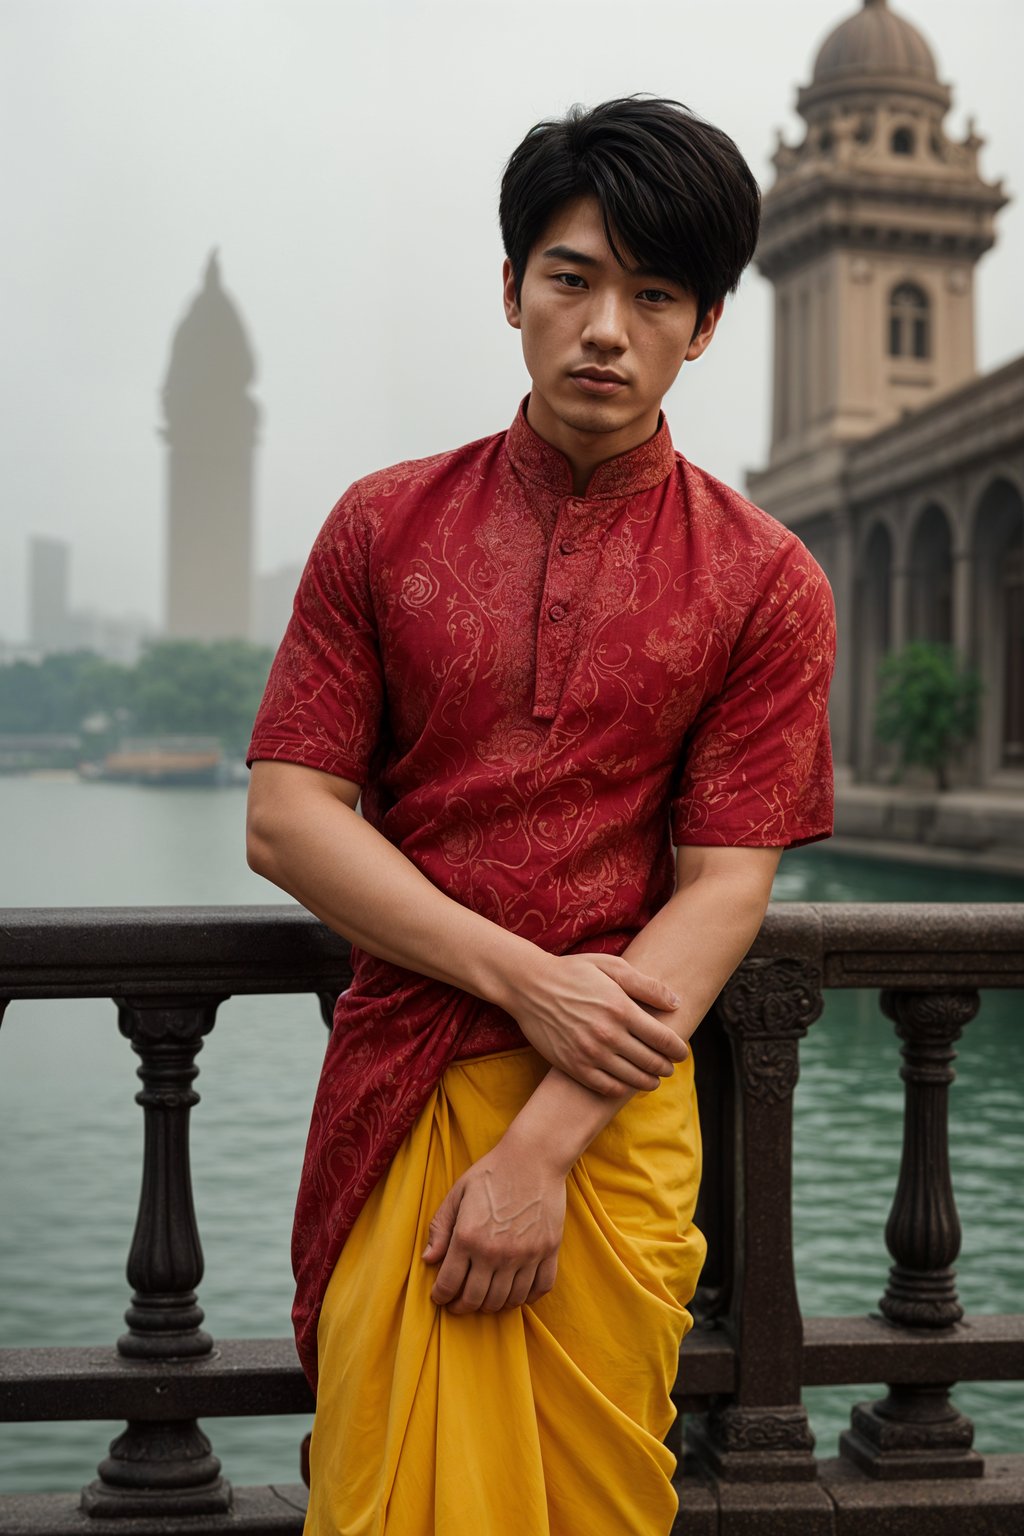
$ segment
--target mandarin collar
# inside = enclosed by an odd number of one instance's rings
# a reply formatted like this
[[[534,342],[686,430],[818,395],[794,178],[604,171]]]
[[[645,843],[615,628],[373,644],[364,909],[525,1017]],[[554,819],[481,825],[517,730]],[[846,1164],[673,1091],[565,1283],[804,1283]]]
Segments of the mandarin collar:
[[[582,499],[622,499],[653,488],[664,480],[675,466],[675,455],[666,418],[660,413],[658,431],[643,443],[598,465],[591,475]],[[505,439],[506,450],[515,468],[523,475],[557,496],[573,496],[572,470],[568,458],[536,433],[527,420],[526,409],[529,399],[528,395],[522,402]]]

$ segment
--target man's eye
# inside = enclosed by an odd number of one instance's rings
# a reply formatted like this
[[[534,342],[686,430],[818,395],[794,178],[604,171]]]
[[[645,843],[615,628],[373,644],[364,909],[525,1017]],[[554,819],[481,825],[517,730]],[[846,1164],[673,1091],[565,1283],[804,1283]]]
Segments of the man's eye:
[[[584,286],[584,280],[579,274],[569,273],[554,274],[556,282],[569,287],[575,288],[579,286]]]
[[[671,301],[672,296],[663,290],[651,289],[646,289],[641,292],[640,297],[650,302],[661,303]]]

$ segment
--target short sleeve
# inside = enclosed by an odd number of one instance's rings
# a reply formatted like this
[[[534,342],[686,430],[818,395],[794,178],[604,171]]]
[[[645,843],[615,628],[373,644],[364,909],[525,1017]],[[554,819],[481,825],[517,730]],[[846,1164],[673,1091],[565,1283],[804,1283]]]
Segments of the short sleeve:
[[[364,783],[380,731],[383,703],[383,675],[368,572],[369,535],[357,489],[351,488],[336,504],[316,539],[300,581],[288,627],[274,659],[247,753],[247,762],[270,759],[292,762]]]
[[[721,690],[704,703],[685,742],[677,790],[670,807],[674,844],[789,847],[830,836],[833,823],[833,777],[827,706],[835,655],[835,617],[832,593],[821,569],[796,537],[789,537],[777,551],[759,587],[759,597],[736,642]]]

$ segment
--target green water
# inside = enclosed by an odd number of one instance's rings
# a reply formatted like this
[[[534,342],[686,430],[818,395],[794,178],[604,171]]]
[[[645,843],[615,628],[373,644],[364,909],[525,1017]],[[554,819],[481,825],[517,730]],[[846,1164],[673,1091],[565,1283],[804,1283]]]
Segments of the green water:
[[[112,1004],[12,1003],[0,1034],[0,1345],[110,1343],[122,1329],[127,1295],[124,1270],[138,1193],[141,1124],[133,1053],[118,1033]],[[207,1271],[199,1292],[213,1336],[282,1336],[289,1330],[288,1229],[310,1106],[326,1036],[313,998],[256,998],[227,1002],[199,1058],[201,1102],[193,1114],[192,1162]],[[281,899],[246,868],[242,852],[244,794],[240,791],[156,791],[59,781],[0,779],[0,906],[237,903]],[[843,1314],[874,1310],[889,1268],[882,1233],[898,1166],[902,1099],[896,1040],[871,995],[833,993],[802,1048],[795,1135],[795,1210],[798,1282],[804,1312]],[[972,1311],[1024,1311],[1024,1237],[1018,1211],[1024,1153],[1021,1112],[1024,1050],[1019,997],[990,993],[964,1038],[952,1099],[953,1169],[965,1233],[960,1275],[963,1300]],[[775,891],[782,900],[1024,900],[1024,880],[841,857],[820,846],[785,855]],[[5,1425],[0,1432],[0,1489],[76,1489],[91,1478],[118,1424]],[[297,1480],[297,1448],[307,1421],[293,1418],[205,1421],[228,1477],[241,1484]],[[1024,1437],[1024,1388],[965,1386],[956,1399],[976,1419],[981,1450],[1021,1450]],[[871,1383],[806,1395],[822,1452],[830,1453],[852,1403],[879,1390]]]

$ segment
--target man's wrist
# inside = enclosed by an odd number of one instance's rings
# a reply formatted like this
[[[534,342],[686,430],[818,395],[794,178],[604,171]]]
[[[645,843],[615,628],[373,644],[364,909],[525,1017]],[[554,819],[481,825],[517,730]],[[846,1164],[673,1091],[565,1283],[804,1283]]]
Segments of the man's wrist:
[[[520,1163],[524,1163],[536,1169],[543,1176],[565,1179],[586,1147],[577,1144],[578,1139],[566,1134],[563,1127],[559,1132],[553,1129],[551,1134],[542,1134],[540,1127],[519,1123],[520,1116],[510,1124],[498,1144],[498,1148]]]
[[[615,1093],[600,1094],[579,1083],[553,1067],[507,1129],[500,1143],[511,1155],[535,1165],[544,1172],[562,1178],[566,1177],[598,1133],[633,1095],[626,1087]]]
[[[537,945],[507,930],[498,929],[491,943],[477,950],[474,960],[474,992],[510,1014],[517,1015],[522,1005],[531,993],[533,981],[546,969],[552,957]]]

